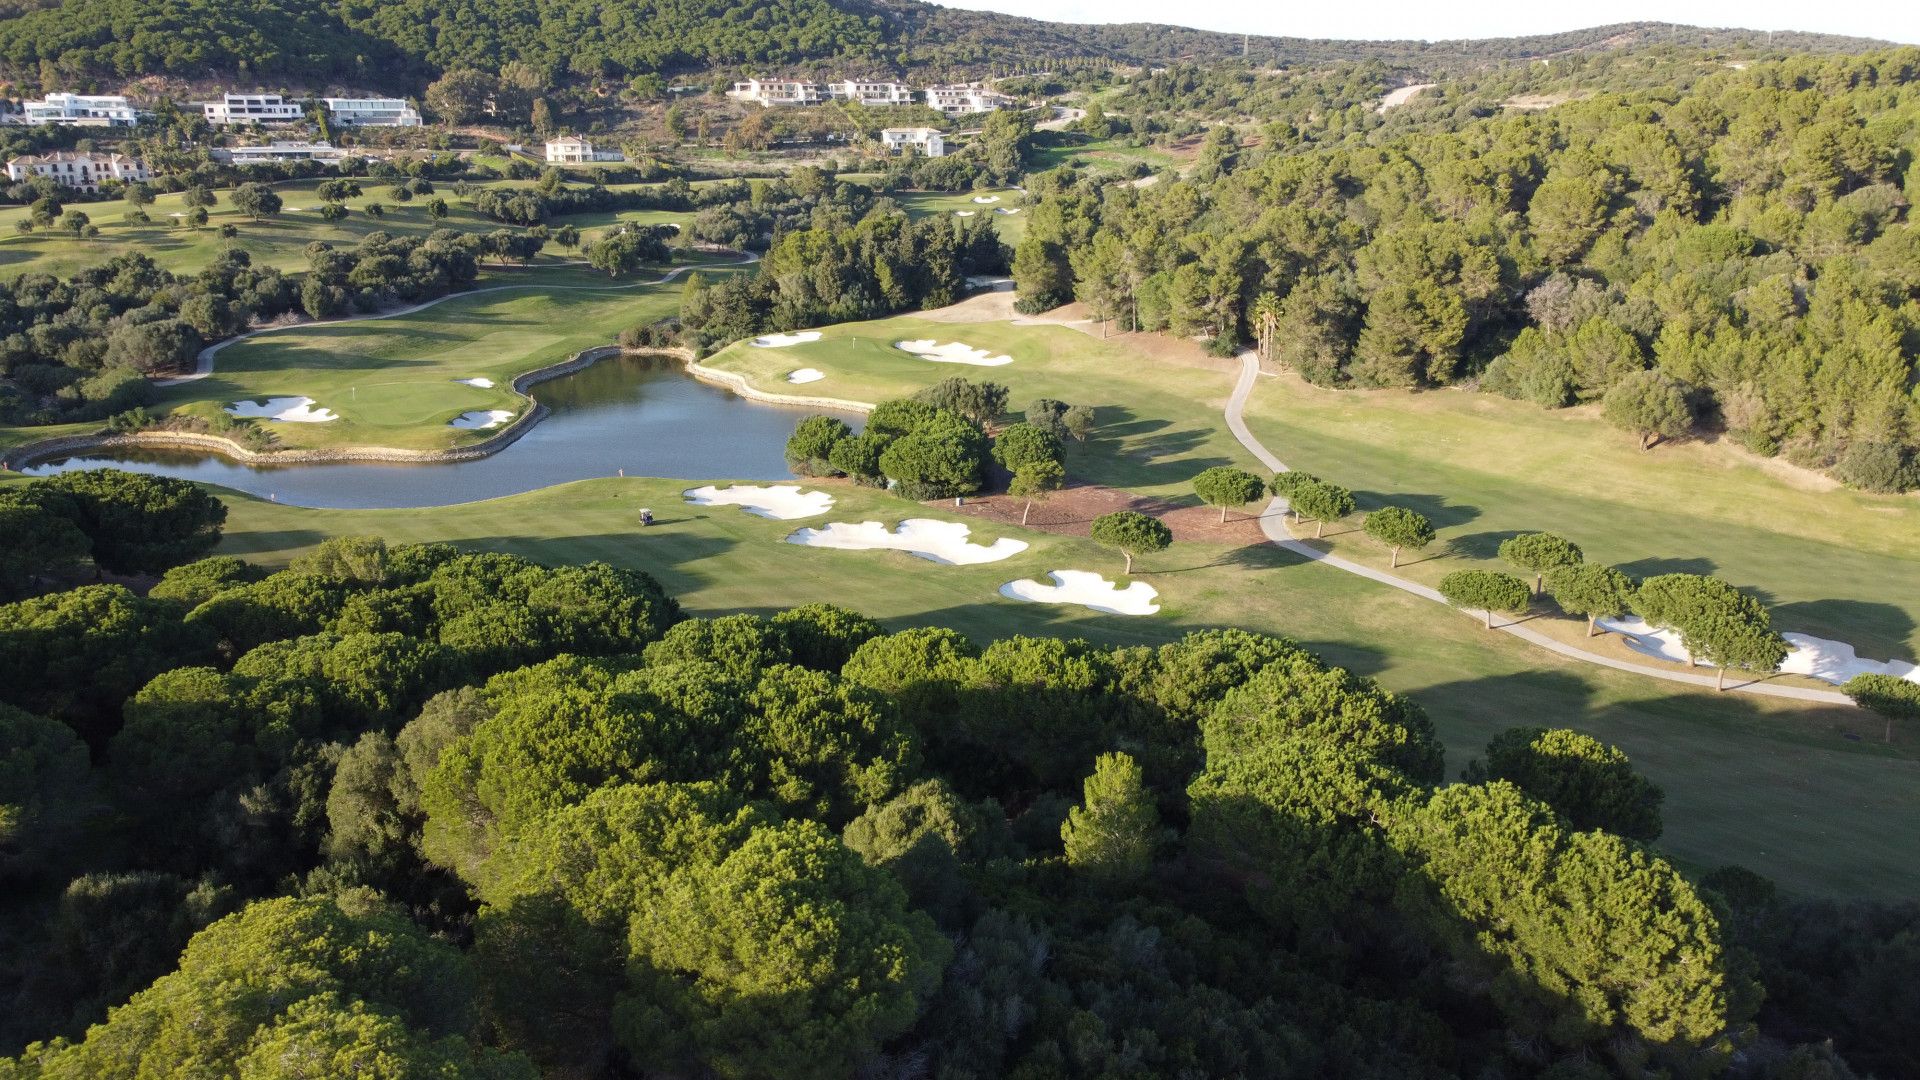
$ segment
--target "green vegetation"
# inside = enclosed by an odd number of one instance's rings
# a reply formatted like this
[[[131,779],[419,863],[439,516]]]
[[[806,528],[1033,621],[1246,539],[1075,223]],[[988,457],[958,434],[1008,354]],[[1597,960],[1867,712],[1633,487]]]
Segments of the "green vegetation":
[[[1123,552],[1125,560],[1124,574],[1133,574],[1133,557],[1167,550],[1171,543],[1172,535],[1168,527],[1157,519],[1135,511],[1122,510],[1102,515],[1092,521],[1090,535],[1097,544]]]
[[[1368,536],[1390,549],[1390,569],[1397,569],[1399,556],[1403,548],[1422,550],[1435,540],[1436,533],[1430,520],[1423,515],[1405,508],[1389,505],[1367,514],[1362,527]]]
[[[1231,507],[1242,507],[1266,496],[1266,482],[1253,473],[1228,466],[1215,466],[1196,475],[1193,481],[1195,492],[1204,503],[1220,509],[1220,523],[1225,524],[1227,511]]]
[[[1531,595],[1524,582],[1512,575],[1493,571],[1462,570],[1449,573],[1439,581],[1438,588],[1443,597],[1455,607],[1480,610],[1487,630],[1493,629],[1492,617],[1496,611],[1518,615],[1528,611]]]

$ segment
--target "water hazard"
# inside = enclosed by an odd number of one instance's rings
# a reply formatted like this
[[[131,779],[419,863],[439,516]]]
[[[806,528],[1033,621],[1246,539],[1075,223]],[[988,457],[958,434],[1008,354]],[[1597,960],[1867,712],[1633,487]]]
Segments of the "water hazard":
[[[540,384],[531,393],[552,412],[518,440],[492,456],[448,464],[349,463],[253,467],[220,456],[189,451],[110,451],[93,456],[45,459],[24,470],[33,476],[79,468],[111,467],[214,484],[295,505],[322,508],[405,508],[438,506],[506,496],[576,480],[620,475],[693,479],[790,480],[783,447],[800,417],[829,410],[759,403],[689,377],[678,362],[666,357],[625,355],[607,358],[577,373]],[[832,412],[857,430],[864,418],[856,413]]]

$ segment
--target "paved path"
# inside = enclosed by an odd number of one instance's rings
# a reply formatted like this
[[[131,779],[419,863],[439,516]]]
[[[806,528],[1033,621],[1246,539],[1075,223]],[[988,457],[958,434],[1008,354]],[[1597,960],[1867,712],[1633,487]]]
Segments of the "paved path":
[[[1434,588],[1328,553],[1295,538],[1287,527],[1287,500],[1276,496],[1261,513],[1260,524],[1269,541],[1304,558],[1358,575],[1441,604],[1448,603]],[[1716,677],[1685,672],[1603,656],[1572,646],[1520,622],[1496,623],[1495,629],[1572,659],[1667,681],[1714,688]],[[1288,471],[1288,467],[1253,436],[1243,420],[1244,408],[1260,373],[1257,355],[1248,352],[1242,356],[1242,369],[1225,409],[1226,424],[1235,438],[1266,467],[1275,471]],[[1826,704],[1851,705],[1851,699],[1837,691],[1778,685],[1752,680],[1728,684],[1726,690]],[[1471,609],[1464,613],[1482,619],[1485,613]]]
[[[534,283],[507,284],[450,293],[424,302],[375,313],[322,320],[306,320],[255,329],[205,347],[197,356],[194,373],[152,381],[159,387],[177,386],[205,379],[213,373],[215,356],[227,346],[264,334],[394,318],[412,314],[449,301],[502,291],[536,289],[551,291],[577,291],[596,292],[619,291],[667,283],[683,273],[719,266],[751,264],[759,260],[752,252],[737,252],[742,257],[729,263],[688,265],[674,268],[656,279],[601,286],[561,285]]]

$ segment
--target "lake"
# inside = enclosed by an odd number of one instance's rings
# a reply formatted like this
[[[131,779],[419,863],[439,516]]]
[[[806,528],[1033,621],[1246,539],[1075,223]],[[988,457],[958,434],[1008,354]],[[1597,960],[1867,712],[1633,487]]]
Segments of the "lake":
[[[531,392],[551,413],[508,447],[483,459],[443,464],[350,463],[253,467],[220,456],[188,451],[110,451],[95,456],[45,459],[23,470],[37,476],[73,469],[111,467],[214,484],[294,505],[319,508],[406,508],[439,506],[506,496],[582,479],[625,475],[697,480],[791,480],[784,459],[784,446],[799,419],[819,412],[837,416],[858,431],[864,420],[862,414],[755,402],[690,377],[680,362],[666,357],[622,355],[604,359],[577,373],[539,384]]]

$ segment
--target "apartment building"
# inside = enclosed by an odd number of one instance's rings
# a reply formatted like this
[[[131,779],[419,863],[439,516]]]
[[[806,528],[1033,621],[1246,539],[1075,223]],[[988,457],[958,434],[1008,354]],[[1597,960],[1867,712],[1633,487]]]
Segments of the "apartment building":
[[[17,182],[40,176],[48,177],[68,187],[87,192],[98,192],[105,181],[128,183],[149,179],[149,172],[141,161],[115,153],[65,151],[54,151],[42,154],[17,156],[6,163],[6,174],[10,181]]]
[[[932,87],[926,90],[926,103],[946,115],[955,116],[990,112],[1014,106],[1016,102],[1008,96],[977,85]]]
[[[939,157],[945,154],[944,135],[936,129],[923,127],[910,128],[888,128],[881,131],[881,143],[890,153],[901,153],[915,148],[928,157]]]
[[[138,123],[139,113],[124,95],[83,95],[68,93],[51,93],[43,100],[24,100],[20,113],[9,115],[14,123],[29,125],[59,124],[88,127],[131,127]]]
[[[202,103],[203,115],[208,123],[215,126],[255,124],[270,125],[294,123],[304,119],[306,114],[301,102],[287,100],[281,95],[255,92],[250,94],[224,94],[221,101]]]
[[[762,80],[757,78],[738,82],[726,94],[731,99],[756,103],[766,107],[797,105],[816,105],[825,103],[831,98],[826,88],[816,83],[786,80]]]
[[[899,82],[879,82],[852,80],[844,80],[828,84],[826,89],[830,97],[867,106],[900,106],[913,104],[913,89]]]
[[[413,127],[421,125],[422,119],[418,111],[402,99],[386,98],[342,98],[331,97],[321,99],[334,122],[344,127]]]

